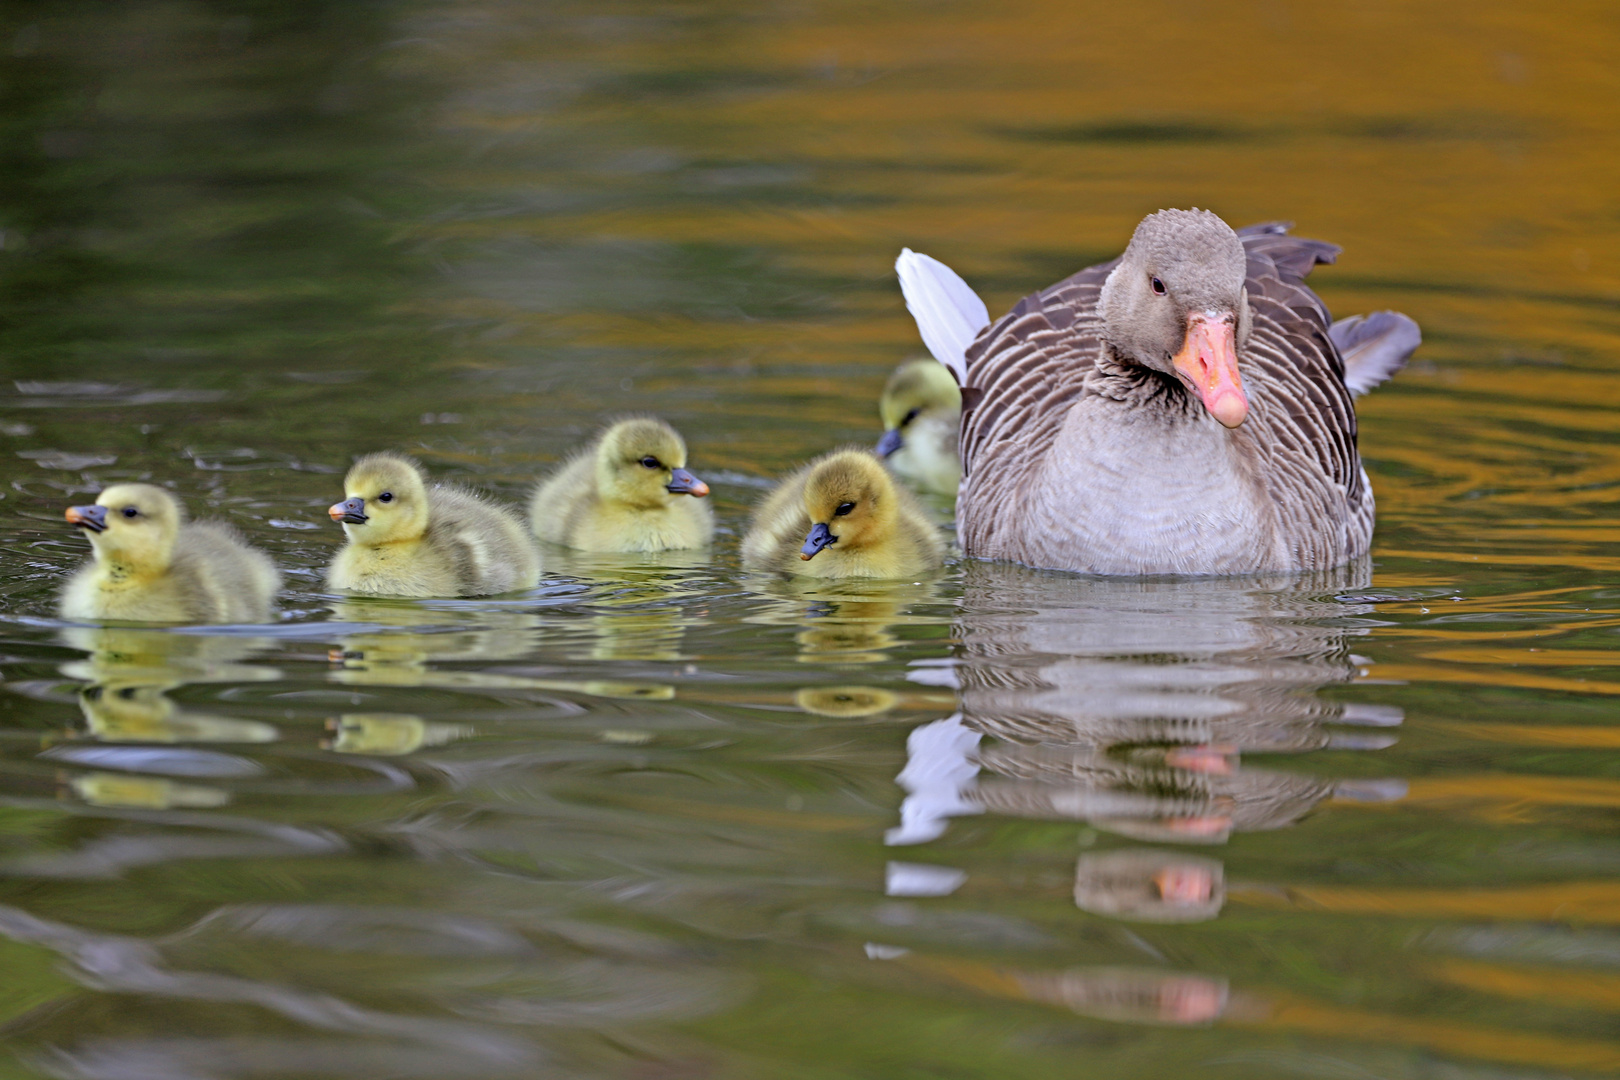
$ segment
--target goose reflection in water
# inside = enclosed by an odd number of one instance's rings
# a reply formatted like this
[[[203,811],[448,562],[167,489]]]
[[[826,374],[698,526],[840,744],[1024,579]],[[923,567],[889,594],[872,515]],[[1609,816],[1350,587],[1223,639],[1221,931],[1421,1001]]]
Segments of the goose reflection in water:
[[[900,965],[926,979],[966,987],[984,995],[1053,1006],[1089,1018],[1125,1023],[1189,1027],[1219,1026],[1417,1047],[1439,1054],[1519,1065],[1609,1073],[1620,1069],[1620,1044],[1599,1038],[1473,1023],[1454,1019],[1376,1011],[1257,986],[1233,986],[1225,976],[1142,967],[1098,965],[1048,971],[988,965],[971,960],[925,955],[895,946],[868,945],[868,954]],[[1513,972],[1488,965],[1462,965],[1472,977],[1449,980],[1476,990],[1514,998]],[[1441,977],[1459,965],[1441,965]]]
[[[1328,797],[1379,801],[1405,792],[1399,783],[1329,780],[1304,773],[1243,766],[1244,751],[1301,752],[1321,748],[1376,749],[1393,744],[1398,709],[1323,700],[1316,691],[1357,678],[1362,664],[1349,650],[1360,629],[1348,620],[1372,609],[1334,596],[1368,582],[1366,565],[1304,578],[1140,580],[1071,577],[970,563],[957,631],[962,650],[949,675],[959,694],[960,714],[913,730],[899,783],[908,793],[889,844],[923,843],[942,834],[950,817],[985,812],[1030,818],[1076,820],[1131,839],[1165,843],[1219,844],[1235,832],[1290,826]],[[1207,870],[1170,875],[1154,885],[1161,903],[1208,916],[1218,909],[1218,874]],[[944,669],[918,672],[924,681],[941,682]],[[1098,889],[1080,887],[1076,893],[1098,899]]]

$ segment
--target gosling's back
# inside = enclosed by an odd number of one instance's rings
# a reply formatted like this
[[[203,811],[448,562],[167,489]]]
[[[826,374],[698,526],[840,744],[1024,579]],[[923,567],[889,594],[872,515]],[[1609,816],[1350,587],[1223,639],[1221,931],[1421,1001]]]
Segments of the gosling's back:
[[[487,502],[465,489],[442,485],[427,489],[429,519],[424,533],[417,539],[371,546],[351,540],[340,551],[328,571],[328,587],[338,590],[374,595],[437,597],[490,595],[533,587],[540,580],[540,559],[521,522],[510,511]]]
[[[64,588],[59,607],[60,614],[66,619],[147,621],[181,623],[255,623],[269,620],[273,598],[280,588],[281,578],[268,556],[249,546],[235,529],[223,523],[203,522],[181,524],[167,571],[147,576],[95,560],[78,570]]]

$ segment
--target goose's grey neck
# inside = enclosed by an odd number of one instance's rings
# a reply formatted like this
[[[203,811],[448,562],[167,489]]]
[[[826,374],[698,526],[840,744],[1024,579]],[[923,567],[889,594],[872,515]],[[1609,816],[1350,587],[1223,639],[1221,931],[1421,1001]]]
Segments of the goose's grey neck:
[[[1093,370],[1086,381],[1085,392],[1118,402],[1127,407],[1150,409],[1168,419],[1200,420],[1204,413],[1203,406],[1190,395],[1179,381],[1168,375],[1121,356],[1111,342],[1103,341]]]

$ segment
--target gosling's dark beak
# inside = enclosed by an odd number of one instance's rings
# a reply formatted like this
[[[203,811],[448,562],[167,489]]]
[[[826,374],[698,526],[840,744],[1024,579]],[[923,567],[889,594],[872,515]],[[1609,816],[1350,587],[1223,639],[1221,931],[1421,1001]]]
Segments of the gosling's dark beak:
[[[703,497],[708,495],[710,490],[707,484],[684,468],[674,468],[666,490],[673,494],[687,494],[697,497]]]
[[[886,459],[904,446],[904,439],[899,428],[886,431],[877,444],[875,450],[878,456]]]
[[[329,515],[334,521],[345,524],[365,524],[368,520],[368,516],[363,512],[364,500],[359,497],[352,497],[329,507]]]
[[[96,533],[100,533],[106,530],[106,508],[99,505],[90,505],[86,506],[73,506],[66,509],[65,515],[66,520],[75,525],[88,529]]]
[[[808,561],[825,548],[837,542],[837,537],[831,533],[830,528],[824,523],[815,523],[811,529],[801,550],[800,559]]]

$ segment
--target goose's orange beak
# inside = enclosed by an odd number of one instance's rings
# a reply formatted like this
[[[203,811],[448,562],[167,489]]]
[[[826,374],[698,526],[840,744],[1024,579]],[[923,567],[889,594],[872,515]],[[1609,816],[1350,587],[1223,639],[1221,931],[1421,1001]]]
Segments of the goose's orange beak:
[[[1162,899],[1172,904],[1206,904],[1214,894],[1215,882],[1209,870],[1199,865],[1172,865],[1161,870],[1152,877]]]
[[[1248,411],[1248,403],[1237,364],[1234,321],[1231,315],[1220,315],[1208,312],[1194,312],[1188,316],[1188,327],[1182,350],[1172,358],[1175,369],[1216,419],[1228,428],[1236,428],[1243,423]]]

